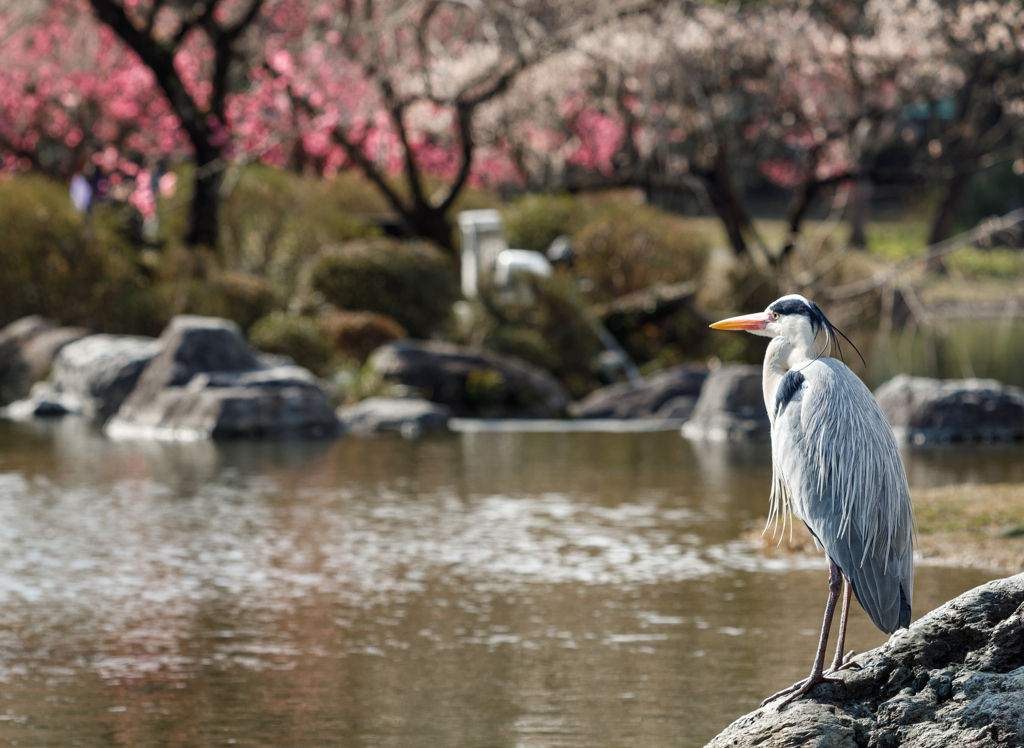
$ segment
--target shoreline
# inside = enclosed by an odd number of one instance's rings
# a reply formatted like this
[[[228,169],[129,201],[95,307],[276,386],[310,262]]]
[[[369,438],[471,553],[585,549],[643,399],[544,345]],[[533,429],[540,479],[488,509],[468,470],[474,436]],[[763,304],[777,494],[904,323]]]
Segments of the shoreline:
[[[1015,574],[1024,571],[1024,483],[1005,483],[991,485],[961,484],[935,488],[912,490],[911,497],[918,525],[918,534],[915,553],[915,565],[981,569]],[[742,533],[741,538],[766,555],[774,558],[801,554],[820,554],[809,531],[798,520],[784,531],[762,533],[766,519],[762,516],[752,528]]]

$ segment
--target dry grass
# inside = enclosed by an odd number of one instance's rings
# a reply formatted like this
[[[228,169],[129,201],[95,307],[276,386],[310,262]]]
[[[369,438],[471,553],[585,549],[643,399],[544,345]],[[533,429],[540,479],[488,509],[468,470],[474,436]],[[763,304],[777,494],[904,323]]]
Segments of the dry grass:
[[[919,563],[931,565],[981,568],[1015,573],[1024,571],[1024,484],[975,485],[967,484],[940,488],[915,490],[912,495],[919,532]],[[770,531],[761,536],[761,524],[744,534],[743,538],[769,556],[783,556],[796,553],[819,553],[809,531],[797,520],[792,527],[773,536]]]

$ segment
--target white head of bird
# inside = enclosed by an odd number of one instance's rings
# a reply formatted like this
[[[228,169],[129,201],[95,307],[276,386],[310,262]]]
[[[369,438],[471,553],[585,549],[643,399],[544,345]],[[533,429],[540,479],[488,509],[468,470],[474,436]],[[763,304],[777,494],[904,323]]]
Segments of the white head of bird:
[[[779,362],[787,369],[797,366],[802,362],[818,358],[828,353],[828,349],[835,340],[835,333],[842,335],[829,321],[815,303],[798,294],[790,294],[772,302],[763,312],[726,319],[711,325],[715,329],[748,331],[753,334],[777,339],[777,348],[786,348],[778,352],[784,360]]]
[[[815,303],[798,294],[791,294],[780,298],[770,304],[763,312],[725,319],[710,326],[716,329],[746,331],[756,335],[772,338],[765,355],[763,388],[766,406],[773,421],[776,415],[778,390],[787,371],[801,371],[810,364],[828,355],[834,343],[842,359],[842,351],[838,344],[838,336],[847,337],[833,325]]]

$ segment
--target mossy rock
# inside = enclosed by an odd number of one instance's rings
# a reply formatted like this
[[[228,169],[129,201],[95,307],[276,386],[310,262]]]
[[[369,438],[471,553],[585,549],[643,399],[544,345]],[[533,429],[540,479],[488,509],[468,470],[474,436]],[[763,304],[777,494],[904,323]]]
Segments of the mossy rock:
[[[414,337],[425,338],[446,325],[453,302],[459,297],[455,266],[441,250],[424,241],[404,241],[382,238],[345,243],[325,248],[316,260],[311,275],[311,287],[328,302],[341,309],[374,312],[392,317]]]
[[[319,330],[315,322],[310,318],[277,311],[255,322],[249,332],[249,342],[255,349],[268,353],[289,356],[298,364],[321,376],[328,374],[334,355],[334,349],[329,338]]]
[[[476,409],[481,411],[502,404],[508,396],[505,378],[501,371],[493,368],[478,368],[469,372],[466,377],[465,393],[467,401]]]
[[[551,344],[542,330],[522,326],[508,325],[499,325],[485,340],[485,346],[489,349],[519,357],[550,372],[559,369],[561,364],[560,357],[552,348]]]

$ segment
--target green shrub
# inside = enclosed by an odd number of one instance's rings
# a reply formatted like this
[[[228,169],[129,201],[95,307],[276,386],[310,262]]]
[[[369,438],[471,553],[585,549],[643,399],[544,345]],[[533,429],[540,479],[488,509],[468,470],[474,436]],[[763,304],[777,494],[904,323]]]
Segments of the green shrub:
[[[208,292],[202,313],[234,320],[244,331],[250,329],[256,321],[270,314],[281,306],[281,300],[266,278],[257,275],[235,271],[217,272],[207,285]]]
[[[325,336],[332,341],[334,347],[343,358],[353,359],[361,363],[365,362],[371,352],[384,344],[408,336],[407,331],[391,317],[373,312],[359,311],[355,312],[331,309],[320,314],[316,321],[318,327]]]
[[[245,170],[221,211],[222,232],[219,262],[223,268],[265,276],[281,295],[286,295],[294,285],[299,268],[324,245],[380,234],[380,229],[364,222],[342,204],[342,198],[349,199],[348,193],[343,190],[340,197],[335,181],[319,180],[263,166],[251,166]]]
[[[602,384],[597,375],[597,359],[603,348],[586,319],[586,308],[569,279],[555,277],[533,279],[530,285],[532,299],[521,301],[503,301],[500,294],[492,297],[485,309],[479,306],[474,314],[478,321],[469,339],[480,339],[485,347],[519,357],[548,371],[562,383],[573,397],[580,398]]]
[[[357,170],[340,171],[332,178],[319,180],[319,186],[330,202],[349,215],[379,215],[393,212],[392,207],[377,187]],[[402,190],[398,185],[399,194]]]
[[[697,278],[705,262],[706,250],[702,240],[691,229],[686,220],[649,206],[608,205],[594,215],[574,237],[574,247],[577,255],[576,273],[590,280],[592,286],[588,291],[588,297],[595,301],[604,301],[661,283],[673,283]]]
[[[316,323],[307,317],[276,311],[254,323],[249,332],[249,341],[254,348],[269,353],[289,356],[298,364],[321,376],[328,374],[334,353],[330,340],[317,327]]]
[[[568,194],[553,195],[549,193],[522,196],[503,209],[502,213],[507,239],[511,247],[545,252],[553,240],[561,235],[573,235],[585,225],[589,211],[583,202]]]
[[[452,303],[459,297],[455,268],[449,258],[434,246],[422,241],[404,241],[383,238],[353,242],[325,248],[316,259],[311,274],[311,287],[337,308],[355,311],[370,311],[391,316],[414,337],[424,338],[444,326],[449,316]]]
[[[66,185],[35,175],[24,175],[0,179],[0,224],[3,228],[3,247],[0,253],[0,296],[3,300],[0,325],[30,314],[42,314],[64,324],[77,324],[115,332],[130,331],[149,314],[151,306],[147,298],[148,280],[140,273],[135,252],[113,208],[104,205],[91,217],[80,215],[69,202]]]

